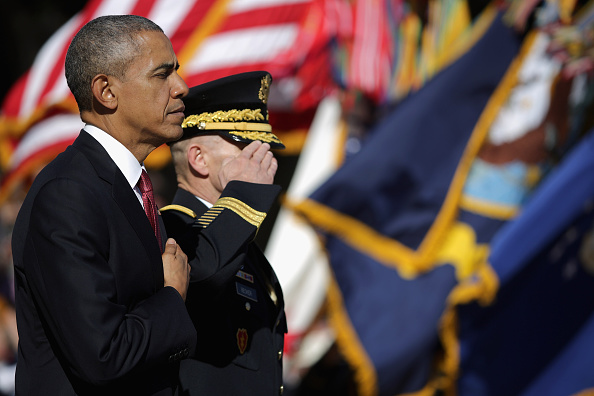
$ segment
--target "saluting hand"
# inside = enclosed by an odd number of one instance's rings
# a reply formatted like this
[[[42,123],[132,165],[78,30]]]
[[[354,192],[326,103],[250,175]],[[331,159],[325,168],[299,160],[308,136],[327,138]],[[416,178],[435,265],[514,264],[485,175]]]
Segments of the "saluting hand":
[[[176,289],[185,302],[190,276],[190,268],[186,255],[173,238],[168,238],[164,251],[162,255],[164,278],[164,286],[170,286]]]
[[[221,170],[219,174],[219,180],[224,187],[229,181],[234,180],[263,184],[272,184],[278,167],[277,161],[270,149],[270,144],[259,141],[254,141],[245,147],[237,156],[228,158],[223,161]]]

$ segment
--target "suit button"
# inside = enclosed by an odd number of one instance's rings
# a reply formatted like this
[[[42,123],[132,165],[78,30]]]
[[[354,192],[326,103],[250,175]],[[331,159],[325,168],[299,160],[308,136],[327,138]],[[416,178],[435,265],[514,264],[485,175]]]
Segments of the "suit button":
[[[245,308],[248,312],[249,310],[250,312],[251,306],[249,302],[246,302],[245,304]]]
[[[282,358],[283,353],[282,350],[279,350],[278,353],[278,360],[281,360]]]
[[[282,395],[284,391],[284,386],[281,385],[279,391],[279,395]]]

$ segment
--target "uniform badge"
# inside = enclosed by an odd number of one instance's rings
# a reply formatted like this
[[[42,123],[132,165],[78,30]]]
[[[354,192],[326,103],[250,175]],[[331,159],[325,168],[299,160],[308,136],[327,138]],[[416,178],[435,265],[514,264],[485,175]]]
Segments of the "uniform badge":
[[[237,344],[240,352],[242,355],[245,351],[247,346],[248,338],[248,334],[246,329],[240,328],[236,332]]]
[[[254,288],[236,282],[236,290],[237,294],[241,296],[256,302],[258,301],[256,288],[255,290]]]
[[[240,270],[236,273],[236,276],[247,281],[251,283],[254,283],[254,279],[253,275],[250,274]]]
[[[261,87],[259,91],[259,99],[265,104],[267,103],[271,81],[271,77],[268,74],[262,78],[261,83]]]

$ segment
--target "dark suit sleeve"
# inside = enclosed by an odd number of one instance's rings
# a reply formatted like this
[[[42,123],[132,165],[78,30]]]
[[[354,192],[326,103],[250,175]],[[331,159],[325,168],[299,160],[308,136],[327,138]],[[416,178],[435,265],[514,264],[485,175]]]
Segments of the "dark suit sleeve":
[[[143,368],[166,364],[175,351],[191,348],[195,342],[195,332],[180,295],[172,288],[168,287],[152,290],[140,299],[128,305],[120,302],[117,271],[121,271],[122,256],[130,268],[148,267],[146,254],[139,245],[129,244],[127,253],[113,249],[114,227],[113,213],[108,213],[106,200],[79,183],[60,178],[49,183],[40,190],[32,207],[30,229],[25,251],[29,281],[49,340],[59,352],[62,364],[72,373],[87,382],[102,385]],[[130,227],[120,232],[133,232]]]

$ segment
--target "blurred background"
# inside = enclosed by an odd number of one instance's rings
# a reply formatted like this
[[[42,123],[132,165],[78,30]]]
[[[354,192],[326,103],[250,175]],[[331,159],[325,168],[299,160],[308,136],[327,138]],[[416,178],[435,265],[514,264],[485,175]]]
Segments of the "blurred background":
[[[350,395],[594,395],[594,111],[594,0],[128,0],[36,1],[6,2],[0,15],[4,58],[0,91],[0,395],[13,395],[17,341],[12,279],[11,230],[21,202],[37,172],[75,139],[82,126],[75,102],[66,85],[63,68],[66,49],[75,32],[89,20],[104,14],[134,14],[146,16],[160,25],[171,40],[181,65],[180,73],[189,86],[243,71],[266,70],[274,76],[269,100],[270,124],[288,149],[274,152],[280,164],[276,179],[284,191],[256,237],[283,285],[289,329],[284,354],[285,396]],[[154,151],[146,161],[161,207],[169,203],[177,185],[166,146]]]

